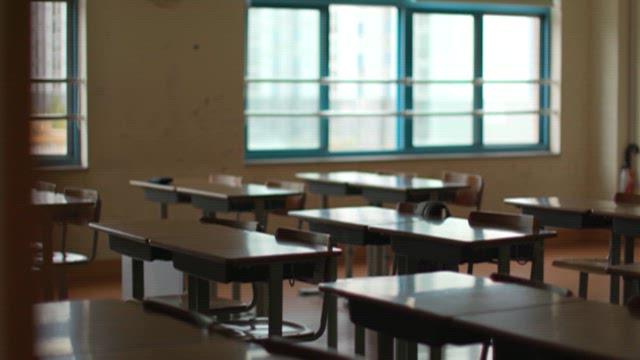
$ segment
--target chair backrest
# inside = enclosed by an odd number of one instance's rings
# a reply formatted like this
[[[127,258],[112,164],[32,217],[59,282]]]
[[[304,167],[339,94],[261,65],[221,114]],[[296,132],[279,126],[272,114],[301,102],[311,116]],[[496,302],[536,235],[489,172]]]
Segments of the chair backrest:
[[[214,183],[237,187],[242,185],[243,178],[240,176],[231,175],[225,174],[221,174],[211,173],[208,178],[209,182]]]
[[[442,202],[438,201],[425,201],[416,204],[412,203],[399,203],[396,205],[396,209],[400,214],[411,215],[415,215],[420,216],[425,219],[438,219],[442,220],[452,215],[446,205]]]
[[[65,196],[87,199],[94,203],[94,207],[78,213],[76,217],[68,219],[67,223],[78,225],[86,225],[91,222],[96,222],[100,221],[101,211],[101,200],[98,191],[93,189],[89,189],[70,187],[66,187],[63,192]]]
[[[202,217],[199,222],[206,224],[215,224],[234,228],[239,229],[251,231],[262,231],[262,226],[256,221],[242,221],[227,219],[216,218],[210,217]]]
[[[275,233],[275,237],[278,241],[282,241],[288,243],[311,246],[326,246],[329,253],[333,252],[333,248],[335,244],[331,239],[330,235],[322,233],[312,232],[288,228],[278,228]],[[331,276],[330,262],[331,254],[329,256],[321,260],[321,264],[315,267],[313,276],[309,278],[300,277],[299,279],[305,282],[312,283],[335,281]]]
[[[459,183],[466,184],[469,188],[457,190],[453,196],[454,197],[447,202],[458,206],[473,207],[478,211],[481,207],[484,185],[483,178],[479,175],[469,174],[465,173],[451,172],[446,171],[443,175],[443,181],[447,183]]]
[[[488,212],[474,211],[470,213],[468,221],[471,226],[481,226],[499,228],[524,232],[535,232],[539,230],[539,226],[537,221],[532,215],[517,214],[493,212]]]
[[[553,285],[526,279],[503,274],[494,273],[490,275],[491,280],[498,282],[515,284],[549,291],[563,297],[572,297],[573,293],[568,289],[563,288]]]
[[[311,360],[344,360],[355,359],[352,357],[346,356],[330,350],[319,349],[301,345],[278,337],[271,337],[266,339],[255,341],[263,347],[270,353],[274,355],[279,355],[292,358]]]
[[[56,191],[56,184],[50,182],[42,181],[37,181],[34,185],[34,189],[39,191],[54,192]]]
[[[640,194],[618,193],[616,193],[614,197],[614,202],[618,203],[619,204],[640,205]]]
[[[304,209],[306,200],[305,187],[306,189],[305,183],[299,182],[290,181],[274,180],[269,180],[264,183],[268,187],[283,189],[302,192],[301,196],[293,196],[287,197],[285,207],[285,211],[293,210],[297,210]]]

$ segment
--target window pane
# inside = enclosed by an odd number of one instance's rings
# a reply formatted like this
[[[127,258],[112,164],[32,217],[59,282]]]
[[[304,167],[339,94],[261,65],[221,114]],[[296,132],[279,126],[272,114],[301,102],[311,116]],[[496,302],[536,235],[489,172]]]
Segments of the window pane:
[[[417,79],[452,80],[472,80],[474,69],[474,21],[471,15],[425,14],[414,14],[413,19],[413,77]]]
[[[484,79],[491,80],[527,80],[539,78],[540,56],[540,21],[537,17],[484,15],[483,48]]]
[[[67,85],[64,83],[33,83],[31,87],[32,114],[37,115],[67,115]]]
[[[37,155],[67,155],[67,120],[56,120],[54,121],[30,121],[31,131],[31,153]]]
[[[319,107],[319,84],[262,83],[252,83],[247,86],[247,110],[252,111],[311,111],[318,111]]]
[[[418,111],[439,112],[471,112],[473,109],[473,84],[418,84],[413,86],[413,94],[414,110]]]
[[[275,150],[298,149],[316,149],[320,147],[320,137],[319,133],[320,127],[319,119],[315,117],[252,117],[248,118],[247,145],[249,150]]]
[[[250,8],[248,24],[248,59],[247,74],[249,78],[319,78],[320,38],[319,32],[320,16],[319,10],[294,9]]]
[[[329,150],[333,152],[350,151],[370,151],[391,150],[396,148],[397,121],[395,117],[338,117],[330,119],[329,130]]]
[[[539,141],[539,116],[535,114],[530,115],[488,115],[484,116],[484,124],[483,140],[486,145],[530,144],[537,144]]]
[[[395,111],[397,105],[396,100],[397,86],[385,84],[334,84],[330,86],[330,108],[334,111],[373,111],[378,110]]]
[[[413,117],[413,145],[418,147],[425,146],[469,145],[473,144],[473,116],[436,116],[432,117]]]
[[[31,34],[31,53],[32,59],[31,76],[35,78],[65,78],[67,75],[67,2],[31,2],[31,25],[32,29]]]
[[[485,111],[526,111],[528,110],[535,111],[539,109],[539,86],[535,84],[485,84],[483,88],[484,104]]]
[[[397,11],[396,7],[371,6],[332,5],[329,9],[330,17],[330,32],[329,36],[330,48],[330,76],[345,79],[361,78],[378,79],[395,79],[397,75]]]

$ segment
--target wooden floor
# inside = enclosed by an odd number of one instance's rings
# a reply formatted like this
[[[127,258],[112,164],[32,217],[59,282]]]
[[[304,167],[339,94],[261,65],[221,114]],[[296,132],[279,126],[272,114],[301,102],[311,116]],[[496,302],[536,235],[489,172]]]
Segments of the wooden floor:
[[[556,258],[579,257],[604,257],[607,253],[607,241],[559,242],[548,241],[546,245],[545,252],[545,281],[553,284],[571,289],[577,294],[577,273],[552,267],[551,262]],[[321,299],[317,296],[310,296],[302,297],[298,295],[298,288],[309,286],[297,282],[292,288],[285,282],[285,315],[286,319],[303,323],[315,328],[319,322]],[[91,280],[77,279],[70,281],[70,297],[75,299],[94,298],[120,298],[121,293],[119,277],[99,280]],[[349,320],[345,303],[341,300],[339,304],[339,351],[353,354],[353,327]],[[608,302],[608,278],[604,276],[593,275],[590,279],[589,294],[589,299]],[[479,359],[480,346],[470,347],[447,347],[445,351],[445,359]],[[520,265],[514,262],[511,266],[512,275],[528,277],[530,264]],[[475,266],[475,275],[487,275],[496,270],[495,265],[487,264],[480,264]],[[376,358],[374,334],[367,334],[367,358]],[[361,264],[354,269],[357,277],[365,274],[365,266]],[[428,359],[428,350],[424,347],[420,348],[420,359]],[[223,296],[229,296],[228,287],[223,285],[220,291]],[[314,345],[322,346],[327,343],[324,338],[317,341]],[[248,286],[243,289],[243,295],[249,295],[250,291]],[[461,271],[466,271],[466,267],[461,265]],[[343,273],[341,268],[339,274]]]

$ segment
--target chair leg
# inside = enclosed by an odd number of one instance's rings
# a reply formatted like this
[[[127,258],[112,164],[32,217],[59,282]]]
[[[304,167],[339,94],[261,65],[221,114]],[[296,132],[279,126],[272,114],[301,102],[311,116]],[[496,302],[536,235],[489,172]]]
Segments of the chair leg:
[[[303,228],[303,220],[298,220],[298,229],[302,230]]]
[[[467,270],[467,274],[473,274],[474,263],[471,261],[469,261],[468,264]]]
[[[438,345],[433,345],[431,346],[430,347],[430,360],[442,360],[443,350],[442,346]]]
[[[482,348],[480,358],[480,360],[487,360],[488,354],[488,350],[490,346],[490,343],[486,342],[482,344]]]
[[[580,272],[579,277],[579,297],[583,299],[587,299],[588,287],[588,280],[589,274],[585,272]]]
[[[58,277],[59,282],[58,286],[58,299],[61,300],[67,300],[68,298],[68,288],[66,278],[66,273],[65,269],[61,267],[61,269],[59,269]]]

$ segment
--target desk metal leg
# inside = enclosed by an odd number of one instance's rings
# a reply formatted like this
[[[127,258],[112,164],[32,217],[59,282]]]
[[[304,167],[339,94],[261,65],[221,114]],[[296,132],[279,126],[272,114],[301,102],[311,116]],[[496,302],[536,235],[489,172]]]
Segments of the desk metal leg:
[[[269,265],[269,276],[268,291],[269,295],[268,324],[269,336],[282,336],[283,311],[283,291],[282,287],[283,275],[283,265],[277,263]]]
[[[235,300],[240,301],[241,299],[241,284],[239,283],[232,283],[232,299]]]
[[[201,312],[209,309],[210,303],[210,282],[206,280],[201,279],[197,278],[197,294],[196,311]]]
[[[254,295],[256,298],[256,315],[259,317],[263,317],[268,315],[269,302],[267,286],[263,283],[256,283],[255,289],[256,293]]]
[[[268,213],[265,208],[265,204],[264,200],[256,200],[254,203],[254,212],[256,221],[261,225],[265,232],[267,230],[268,220]]]
[[[393,338],[383,333],[379,332],[377,337],[378,341],[377,348],[378,346],[378,359],[383,360],[393,359]]]
[[[506,245],[506,246],[499,246],[498,267],[498,273],[508,275],[510,274],[510,246]]]
[[[142,301],[144,298],[144,261],[137,259],[133,258],[131,259],[132,273],[132,284],[133,288],[132,291],[133,298]]]
[[[612,237],[610,243],[609,260],[609,264],[616,265],[620,263],[621,237],[618,233],[612,233]],[[613,274],[610,278],[610,302],[613,304],[619,304],[620,277]]]
[[[329,207],[329,199],[328,195],[321,195],[321,208],[325,209]]]
[[[349,278],[353,277],[353,246],[351,245],[346,245],[346,250],[344,254],[345,272],[345,278]]]
[[[634,237],[626,236],[624,246],[624,264],[633,263],[634,261],[635,240]],[[631,279],[623,279],[623,295],[624,303],[626,304],[629,298],[634,295],[635,291],[634,287],[635,287],[634,281]]]
[[[365,354],[365,328],[361,326],[355,325],[355,353],[358,355],[364,356]]]
[[[327,331],[327,344],[329,348],[337,349],[337,330],[338,326],[337,321],[337,309],[338,305],[337,300],[337,296],[333,294],[329,293],[325,293],[325,297],[324,299],[327,303],[328,308]],[[337,258],[331,258],[328,263],[328,265],[330,268],[330,277],[331,281],[335,281],[337,278]]]
[[[533,245],[533,258],[531,272],[531,277],[530,275],[531,280],[542,282],[544,281],[544,240],[539,239],[535,241]]]
[[[443,347],[441,346],[430,346],[430,360],[441,360],[443,357]]]
[[[164,203],[160,203],[160,218],[163,219],[163,220],[168,218],[168,204],[163,202]]]
[[[367,259],[366,257],[367,271],[367,276],[373,276],[377,275],[377,265],[376,261],[375,250],[373,246],[369,245],[367,246],[366,247],[366,253]]]

